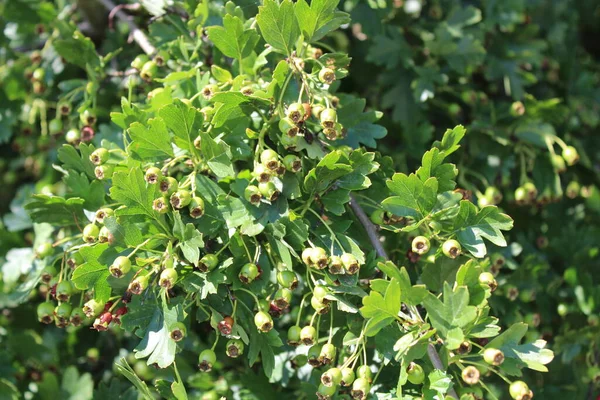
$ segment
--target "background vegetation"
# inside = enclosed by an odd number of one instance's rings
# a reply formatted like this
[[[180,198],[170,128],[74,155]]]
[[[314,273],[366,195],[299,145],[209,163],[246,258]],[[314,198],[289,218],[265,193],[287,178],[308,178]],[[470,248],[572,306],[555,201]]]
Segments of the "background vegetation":
[[[349,102],[348,93],[367,99],[367,109],[383,111],[379,124],[387,127],[387,136],[370,130],[371,142],[378,138],[377,151],[392,158],[397,170],[408,173],[420,167],[423,154],[450,128],[462,123],[468,132],[452,159],[459,171],[457,184],[479,207],[493,202],[514,219],[514,228],[506,234],[509,246],[492,250],[491,266],[501,257],[506,262],[495,271],[498,288],[488,302],[503,328],[522,321],[528,323],[527,342],[544,339],[556,354],[548,373],[526,372],[524,377],[539,399],[595,399],[600,393],[600,273],[599,266],[600,210],[599,176],[600,73],[600,7],[596,1],[418,1],[342,1],[338,7],[350,15],[351,21],[315,43],[315,47],[347,53],[351,58],[347,78],[335,83],[333,90],[342,102]],[[0,175],[3,186],[0,207],[0,260],[2,276],[0,283],[0,398],[54,398],[62,393],[72,398],[136,398],[136,391],[114,364],[121,356],[127,357],[139,377],[149,382],[165,374],[130,356],[139,339],[116,328],[105,334],[87,329],[59,329],[38,324],[36,308],[46,295],[27,274],[40,266],[34,250],[51,235],[43,225],[34,225],[25,208],[33,194],[63,194],[72,183],[61,180],[59,148],[69,139],[67,131],[80,125],[80,113],[93,108],[98,120],[92,144],[99,146],[102,140],[119,142],[122,129],[110,121],[109,113],[120,110],[118,98],[132,96],[142,101],[159,82],[129,84],[138,77],[129,64],[142,52],[137,44],[128,40],[132,27],[120,18],[109,19],[105,1],[90,2],[7,0],[0,5]],[[242,13],[247,20],[257,14],[259,3],[241,0],[232,5],[211,2],[206,16],[195,1],[181,1],[163,8],[160,2],[142,1],[122,8],[150,38],[151,44],[177,60],[189,26],[221,25],[223,14]],[[271,387],[261,372],[223,362],[216,375],[201,375],[190,365],[179,366],[197,398],[237,393],[241,398],[271,399],[270,387],[285,393],[287,368]],[[418,272],[423,264],[410,251],[410,237],[382,230],[390,258],[396,264]],[[364,207],[369,213],[389,195],[376,185],[364,192]],[[417,277],[431,285],[453,278],[442,266],[435,266]],[[568,163],[561,156],[568,146],[575,146],[580,162]],[[51,126],[67,103],[62,126]],[[315,388],[295,384],[290,387],[312,394]],[[386,391],[378,398],[393,398]]]

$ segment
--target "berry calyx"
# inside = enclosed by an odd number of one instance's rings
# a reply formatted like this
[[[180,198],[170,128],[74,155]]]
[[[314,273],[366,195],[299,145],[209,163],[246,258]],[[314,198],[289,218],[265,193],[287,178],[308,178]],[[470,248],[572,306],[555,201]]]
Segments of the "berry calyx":
[[[266,333],[270,331],[273,327],[273,321],[270,315],[264,311],[260,311],[255,314],[254,321],[255,325],[260,332]]]
[[[180,322],[177,322],[170,327],[170,331],[169,334],[170,338],[176,342],[183,340],[187,333],[187,329],[184,323]]]
[[[131,269],[131,262],[129,258],[124,256],[119,256],[114,260],[112,264],[109,268],[111,275],[117,278],[120,278],[127,274]]]
[[[198,367],[201,372],[207,372],[211,371],[216,361],[216,355],[214,351],[210,349],[206,349],[201,352],[199,356]]]
[[[316,329],[312,326],[309,325],[302,328],[299,335],[300,336],[300,340],[304,345],[311,346],[316,342],[317,337],[317,333]]]
[[[159,168],[155,167],[151,167],[146,170],[144,178],[147,183],[152,184],[156,184],[158,183],[163,179],[162,172]]]
[[[202,217],[204,214],[204,200],[201,198],[196,196],[191,199],[191,200],[189,204],[189,209],[190,215],[191,217],[196,219]]]
[[[480,373],[478,369],[476,367],[472,366],[467,366],[467,367],[463,369],[461,374],[462,380],[466,383],[470,385],[474,385],[478,383],[480,378]]]
[[[430,247],[430,243],[429,239],[424,236],[418,236],[413,239],[411,246],[412,251],[420,255],[426,254],[429,251]]]
[[[202,272],[206,273],[211,271],[215,269],[218,265],[219,261],[217,256],[214,254],[205,254],[199,261],[198,265],[198,269]]]
[[[501,350],[493,348],[488,348],[486,349],[485,349],[483,354],[483,358],[485,362],[491,365],[497,366],[502,364],[503,363],[505,358],[503,353]]]
[[[159,279],[159,286],[163,288],[168,290],[172,288],[175,284],[178,278],[178,274],[175,268],[165,268],[161,273]]]
[[[242,340],[238,339],[231,339],[227,342],[226,347],[226,352],[227,356],[232,358],[236,358],[243,354],[245,345],[244,344]]]
[[[238,276],[241,282],[245,284],[249,284],[259,277],[260,273],[259,269],[257,265],[253,263],[247,263],[243,265]]]
[[[446,241],[445,241],[442,246],[442,250],[444,255],[450,258],[454,259],[458,257],[461,253],[462,248],[460,244],[457,240],[451,239]]]
[[[419,385],[423,383],[425,379],[425,374],[422,367],[418,364],[411,362],[408,367],[407,370],[408,377],[408,381],[412,383],[412,384]]]

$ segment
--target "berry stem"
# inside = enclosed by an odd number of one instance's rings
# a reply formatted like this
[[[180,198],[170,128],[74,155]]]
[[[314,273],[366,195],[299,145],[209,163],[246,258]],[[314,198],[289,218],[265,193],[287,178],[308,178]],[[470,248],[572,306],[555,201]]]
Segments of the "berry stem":
[[[243,246],[246,252],[248,259],[250,263],[253,263],[253,260],[249,250],[243,238],[243,236],[240,232],[240,239]]]
[[[296,322],[296,325],[299,326],[302,313],[302,312],[306,298],[310,295],[311,292],[307,292],[302,298],[300,305]]]

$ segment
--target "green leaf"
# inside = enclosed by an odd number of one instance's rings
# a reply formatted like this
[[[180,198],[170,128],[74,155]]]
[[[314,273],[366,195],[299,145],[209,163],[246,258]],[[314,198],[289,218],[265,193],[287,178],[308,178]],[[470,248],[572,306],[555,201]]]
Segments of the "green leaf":
[[[218,81],[223,83],[230,82],[233,78],[232,74],[227,70],[218,66],[214,63],[211,67],[211,75]]]
[[[80,32],[74,32],[73,37],[66,39],[58,39],[53,42],[53,46],[57,53],[68,62],[76,65],[84,69],[89,67],[94,68],[100,66],[100,58],[96,52],[95,47],[91,39],[85,36]]]
[[[337,142],[356,148],[360,148],[361,143],[374,149],[377,145],[376,140],[387,136],[387,130],[381,125],[373,124],[383,115],[375,111],[365,111],[366,100],[355,96],[344,94],[339,94],[340,104],[338,111],[338,120],[343,125],[347,132],[345,137]]]
[[[502,350],[506,358],[515,358],[525,363],[528,368],[542,372],[549,371],[545,365],[551,362],[554,357],[553,351],[545,349],[546,341],[542,340],[538,340],[533,343],[522,345],[518,345],[527,332],[527,325],[523,323],[517,323],[508,328],[505,332],[498,336],[487,344],[486,348],[496,348]]]
[[[215,113],[211,122],[213,123],[216,128],[223,126],[226,122],[245,115],[244,111],[241,107],[241,105],[249,102],[249,97],[239,92],[222,92],[214,95],[210,100],[215,103]]]
[[[394,277],[390,282],[384,296],[375,291],[371,291],[368,296],[363,297],[362,302],[363,306],[359,309],[364,318],[370,318],[368,336],[373,336],[381,329],[397,318],[401,305],[401,296],[400,283]]]
[[[430,213],[435,205],[437,198],[438,185],[437,179],[432,177],[423,182],[414,173],[408,176],[402,173],[397,173],[392,176],[392,179],[386,182],[388,187],[396,196],[389,197],[382,202],[383,208],[397,216],[411,217],[416,220],[420,220]]]
[[[85,400],[92,399],[93,397],[94,382],[90,373],[84,373],[81,376],[75,366],[69,366],[64,370],[61,387],[62,391],[68,394],[68,400]]]
[[[451,376],[444,371],[436,369],[429,373],[428,377],[429,383],[429,388],[439,393],[443,394],[447,393],[452,385],[452,380]]]
[[[318,41],[330,32],[335,30],[343,24],[350,22],[349,14],[335,10],[340,0],[312,0],[310,5],[304,0],[300,0],[296,3],[295,12],[298,23],[307,42]]]
[[[135,122],[129,127],[128,132],[132,140],[128,148],[128,152],[132,152],[136,159],[147,161],[161,161],[174,155],[170,137],[167,127],[164,120],[160,118],[153,118],[148,121],[148,127],[139,122]]]
[[[202,115],[196,109],[196,108],[184,103],[180,99],[175,99],[172,103],[162,107],[159,111],[159,115],[167,126],[173,133],[175,137],[175,142],[180,148],[185,149],[193,153],[194,149],[193,142],[197,135],[198,129],[202,122]]]
[[[486,239],[498,246],[506,246],[507,244],[501,230],[510,230],[513,226],[513,220],[508,215],[501,213],[497,206],[487,206],[478,211],[476,206],[469,201],[463,200],[460,204],[459,212],[454,221],[454,230],[461,245],[469,251],[473,256],[481,258],[485,256],[487,252],[483,239]]]
[[[93,145],[89,145],[82,143],[78,146],[79,152],[73,146],[64,144],[58,151],[57,154],[58,159],[62,162],[64,169],[74,170],[81,173],[85,173],[89,179],[94,180],[96,179],[94,169],[95,169],[94,164],[90,161],[89,157],[95,149]]]
[[[110,190],[110,195],[113,200],[123,203],[127,208],[124,210],[120,210],[121,215],[135,215],[139,214],[146,215],[152,218],[157,219],[159,215],[152,207],[153,200],[159,197],[157,185],[152,185],[145,182],[143,173],[140,168],[136,167],[127,172],[116,172],[112,178],[112,186]]]
[[[76,225],[78,221],[82,222],[87,220],[83,211],[83,205],[86,200],[79,198],[75,198],[64,199],[63,197],[42,195],[43,194],[36,194],[32,196],[32,200],[24,206],[32,220],[39,223],[46,222],[55,225],[69,226]]]
[[[204,246],[203,235],[195,227],[192,223],[183,224],[179,211],[173,213],[175,222],[173,229],[173,234],[179,241],[178,245],[181,249],[184,256],[190,263],[195,264],[198,262],[200,254],[200,248]]]
[[[290,0],[284,0],[279,4],[274,0],[265,0],[259,8],[259,12],[256,19],[262,35],[266,42],[271,45],[274,49],[280,51],[289,56],[292,52],[295,46],[296,41],[300,35],[300,29],[294,11],[294,3]]]
[[[119,372],[124,376],[138,389],[138,393],[146,400],[152,400],[155,398],[153,394],[145,383],[138,377],[133,369],[129,365],[124,357],[123,357],[116,362],[115,361],[115,366],[118,372]]]
[[[131,302],[128,306],[128,312],[121,317],[121,327],[125,330],[132,333],[141,338],[145,336],[154,314],[158,307],[157,302],[154,296],[152,294],[146,298],[145,296],[133,296]]]
[[[149,365],[155,364],[160,368],[166,368],[174,362],[177,346],[175,341],[170,338],[170,327],[177,322],[184,320],[184,314],[183,307],[179,303],[170,308],[166,301],[163,301],[163,305],[162,309],[156,308],[144,337],[135,349],[135,356],[137,359],[148,358],[147,363]]]
[[[209,135],[211,134],[200,132],[201,142],[201,152],[212,172],[220,179],[236,175],[233,167],[230,147],[225,142],[220,139],[214,139]]]
[[[305,190],[310,193],[319,193],[324,191],[336,180],[352,172],[349,160],[343,152],[339,150],[334,150],[328,154],[311,170],[307,173],[304,182]]]
[[[75,287],[80,290],[84,290],[94,288],[94,298],[100,301],[108,301],[111,293],[111,288],[107,280],[110,275],[108,268],[109,263],[113,260],[116,255],[113,249],[109,249],[109,244],[98,244],[93,246],[84,247],[79,250],[79,253],[83,258],[85,262],[77,267],[73,272],[72,281]]]
[[[260,38],[259,34],[253,29],[244,29],[241,18],[227,14],[223,19],[223,26],[215,26],[207,28],[208,37],[222,53],[228,57],[240,60],[250,55]]]
[[[63,179],[64,183],[69,189],[71,197],[77,197],[85,200],[84,205],[85,209],[90,210],[95,210],[99,208],[104,204],[105,190],[103,182],[95,179],[93,180],[88,179],[85,173],[78,173],[74,171],[70,171]]]
[[[429,318],[433,327],[437,329],[438,333],[445,339],[449,332],[455,328],[465,328],[477,318],[477,309],[473,306],[469,306],[469,293],[466,287],[462,286],[458,287],[453,291],[450,285],[446,282],[444,285],[443,296],[443,303],[431,292],[424,300],[424,305],[428,313]]]
[[[260,354],[260,358],[264,372],[267,377],[271,377],[275,364],[273,348],[282,346],[283,344],[276,331],[272,330],[266,334],[260,333],[255,329],[253,329],[250,338],[248,357],[249,362],[251,366],[257,361]]]

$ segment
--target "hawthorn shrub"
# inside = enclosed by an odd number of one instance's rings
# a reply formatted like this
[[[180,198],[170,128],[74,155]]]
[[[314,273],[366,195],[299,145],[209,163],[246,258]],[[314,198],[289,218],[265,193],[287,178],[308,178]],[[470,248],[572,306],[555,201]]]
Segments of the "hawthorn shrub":
[[[520,254],[532,236],[526,228],[508,250],[503,232],[513,228],[513,220],[495,205],[504,205],[516,216],[526,207],[535,216],[523,215],[523,221],[538,221],[540,232],[552,221],[537,217],[537,174],[558,172],[557,163],[576,164],[578,153],[546,127],[518,136],[522,156],[515,195],[516,208],[505,190],[511,183],[513,163],[505,153],[494,154],[478,134],[487,129],[469,120],[444,122],[453,127],[429,147],[403,151],[414,173],[396,173],[393,159],[373,150],[387,130],[376,123],[383,115],[365,108],[365,100],[339,89],[351,64],[347,53],[337,52],[339,27],[350,22],[348,14],[336,10],[338,1],[266,1],[260,6],[186,1],[166,8],[149,5],[146,11],[153,15],[147,43],[132,24],[118,26],[135,31],[136,47],[126,44],[126,30],[98,42],[99,22],[83,7],[9,1],[4,7],[4,42],[10,42],[4,94],[11,104],[3,111],[3,121],[13,129],[10,171],[41,180],[36,189],[22,189],[4,220],[11,243],[2,270],[2,306],[8,308],[6,356],[17,369],[0,380],[14,398],[21,391],[48,397],[62,392],[90,397],[200,398],[237,397],[268,399],[278,395],[313,398],[532,398],[534,386],[545,386],[543,375],[520,377],[524,368],[543,372],[553,356],[538,332],[528,333],[527,323],[538,325],[517,311],[516,298],[531,305],[533,294],[546,284],[538,276],[544,269],[543,253]],[[510,150],[515,115],[531,113],[536,107],[526,102],[506,107],[506,138],[496,142]],[[591,316],[594,304],[587,299],[574,268],[565,280]],[[20,55],[17,47],[35,37],[43,39],[41,51]],[[24,246],[16,232],[32,228],[36,231],[32,249],[10,247]],[[388,135],[383,149],[408,170],[392,144],[399,138]],[[551,118],[553,102],[522,120]],[[554,158],[533,149],[541,144],[562,148]],[[133,388],[109,377],[113,360],[115,372],[131,381]],[[52,326],[43,330],[20,321],[36,318]],[[485,149],[495,161],[482,162],[472,149]],[[461,28],[476,24],[472,7],[468,9]],[[596,361],[592,351],[584,384],[589,384]],[[87,17],[88,38],[74,22]],[[499,162],[508,163],[500,180],[496,175]],[[529,282],[530,298],[524,298],[523,282]],[[423,145],[434,137],[417,133]],[[457,121],[474,127],[469,135]],[[548,163],[528,161],[536,154]],[[458,168],[448,160],[459,155]],[[458,147],[467,141],[467,153]]]

